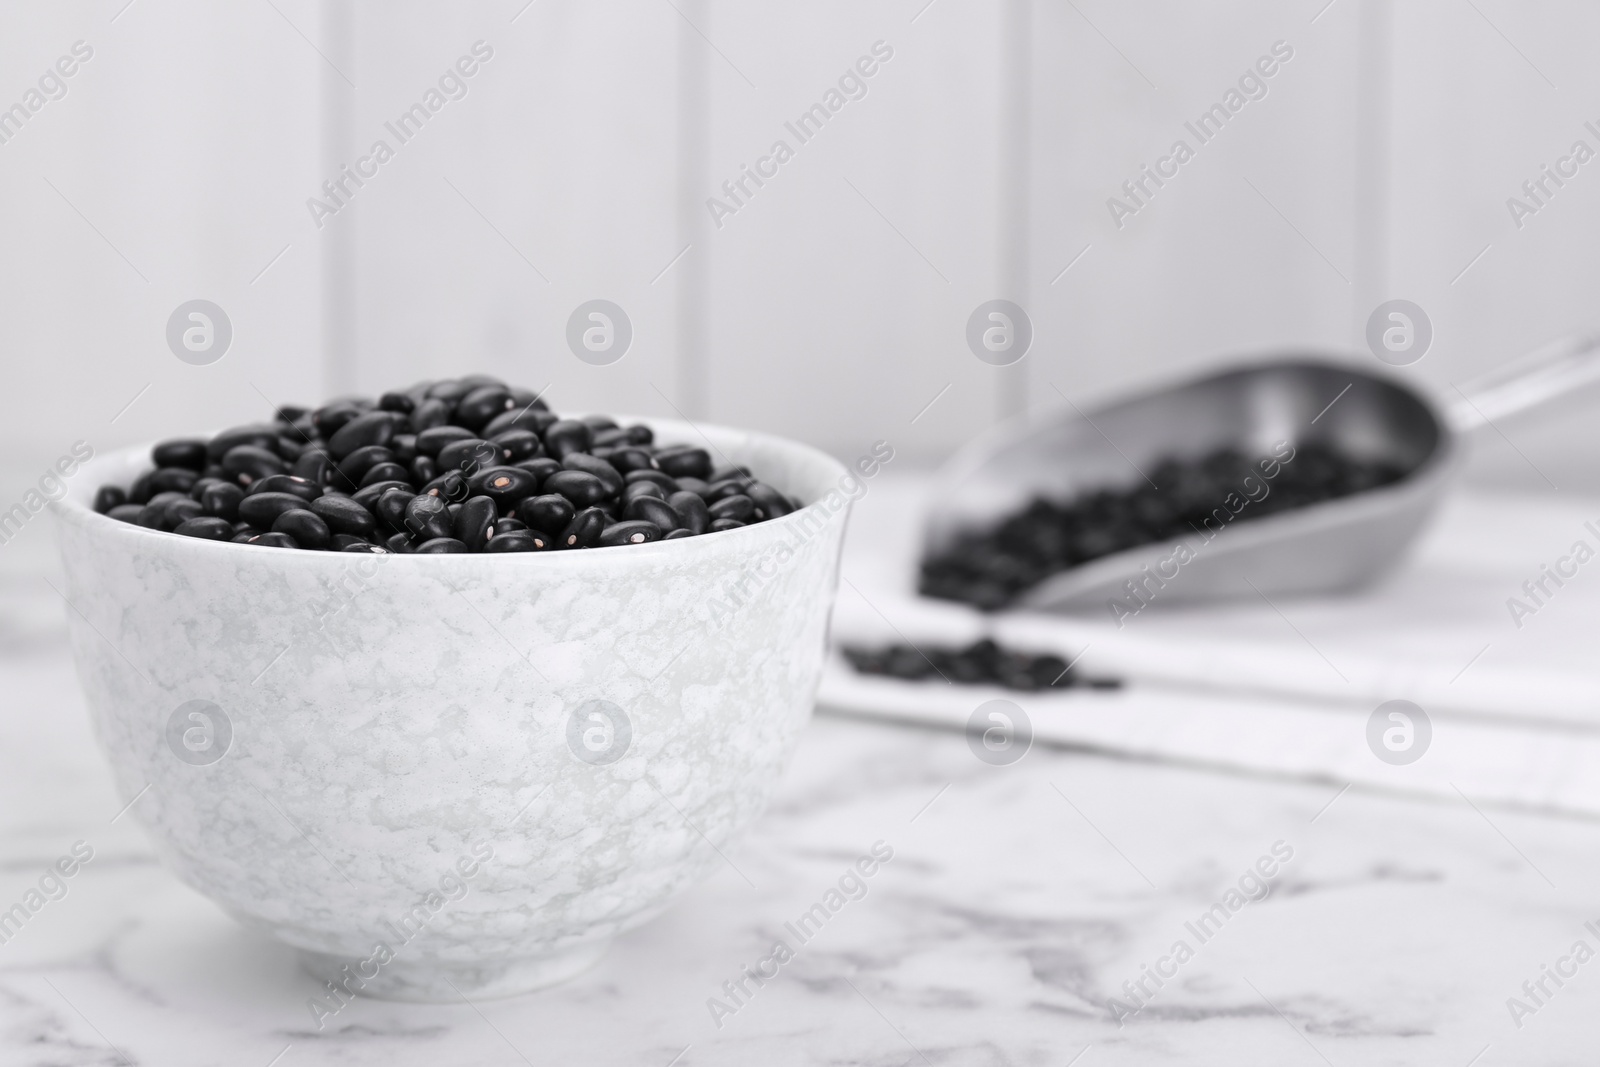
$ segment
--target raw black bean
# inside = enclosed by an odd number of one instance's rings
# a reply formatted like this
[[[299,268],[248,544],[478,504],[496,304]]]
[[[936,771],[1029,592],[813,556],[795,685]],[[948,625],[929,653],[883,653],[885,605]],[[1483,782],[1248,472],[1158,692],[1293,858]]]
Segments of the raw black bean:
[[[613,426],[609,428],[594,430],[592,434],[591,449],[616,447],[627,443],[627,431],[619,427]]]
[[[246,496],[266,492],[285,492],[294,495],[307,502],[317,499],[323,492],[322,488],[307,480],[290,474],[275,474],[260,479],[252,484],[245,493]]]
[[[448,502],[459,502],[467,498],[471,493],[466,476],[459,471],[452,470],[438,476],[424,486],[422,492],[427,495],[440,497]]]
[[[366,473],[375,466],[395,460],[395,452],[386,446],[378,445],[371,445],[356,449],[337,463],[337,470],[352,483],[359,484]]]
[[[127,504],[127,495],[121,488],[114,486],[104,486],[97,490],[94,500],[93,508],[98,513],[107,514],[114,508]]]
[[[475,388],[472,382],[452,379],[438,382],[429,387],[426,395],[448,401],[452,406]]]
[[[359,448],[371,445],[386,445],[393,436],[400,419],[395,413],[380,411],[367,411],[346,422],[328,438],[327,449],[332,456],[341,460]]]
[[[213,540],[230,540],[233,535],[232,524],[221,518],[206,516],[201,516],[188,519],[177,525],[172,532],[180,535]]]
[[[200,503],[187,497],[167,502],[160,518],[159,529],[173,531],[180,524],[190,519],[205,516],[204,508]]]
[[[715,518],[711,522],[708,528],[709,532],[720,532],[740,528],[746,525],[744,522],[728,518]]]
[[[594,547],[598,542],[601,534],[608,524],[608,517],[600,509],[591,507],[578,512],[557,539],[557,548],[569,549]]]
[[[459,426],[441,425],[417,432],[415,444],[419,455],[436,457],[445,446],[458,441],[478,439],[476,434]]]
[[[764,520],[778,518],[790,513],[794,510],[788,499],[774,488],[759,482],[754,482],[746,490],[746,495],[754,502],[757,517]]]
[[[147,471],[136,478],[127,493],[129,503],[142,504],[146,503],[153,494],[150,484],[154,471]]]
[[[564,460],[569,453],[587,451],[592,444],[592,432],[590,427],[581,421],[564,419],[551,424],[543,433],[544,443],[548,452],[558,460]]]
[[[669,495],[668,491],[662,486],[653,482],[632,482],[625,486],[622,501],[625,506],[637,497],[644,496],[651,496],[664,501]]]
[[[467,546],[456,538],[445,536],[440,536],[425,541],[416,548],[416,554],[441,554],[464,553],[469,551]]]
[[[200,502],[206,514],[223,519],[231,523],[237,521],[239,506],[245,496],[244,491],[232,483],[216,481],[204,489],[200,498]]]
[[[512,429],[526,429],[542,436],[545,430],[559,420],[556,415],[542,407],[528,408],[525,404],[521,404],[514,410],[507,411],[495,417],[481,431],[491,437]]]
[[[275,444],[274,449],[278,455],[291,465],[305,449],[309,446],[307,440],[280,435]]]
[[[696,534],[706,533],[710,528],[712,517],[708,507],[698,494],[690,491],[684,490],[669,495],[668,502],[680,517],[681,525]]]
[[[397,554],[414,554],[416,549],[415,544],[408,532],[399,532],[388,537],[385,543],[389,552]]]
[[[578,420],[594,432],[618,428],[618,424],[609,416],[598,414],[592,414],[582,417]]]
[[[663,532],[668,532],[685,525],[676,511],[667,501],[649,496],[636,498],[628,503],[624,511],[624,519],[629,520],[642,520],[653,524]]]
[[[755,511],[755,503],[749,496],[742,494],[734,494],[723,497],[710,505],[709,510],[713,521],[721,519],[734,519],[743,522],[749,520]]]
[[[469,487],[475,495],[484,495],[490,497],[504,510],[509,510],[517,501],[537,494],[539,478],[529,471],[516,467],[495,465],[468,478]]]
[[[670,540],[679,539],[696,536],[695,532],[681,527],[664,534],[662,540]]]
[[[516,505],[515,516],[531,529],[543,531],[563,531],[571,523],[576,511],[573,503],[563,496],[552,493],[525,498]]]
[[[244,487],[248,487],[256,480],[275,474],[287,473],[287,464],[274,451],[262,446],[246,444],[233,447],[222,459],[222,467],[225,475]]]
[[[708,476],[707,481],[714,482],[737,479],[747,483],[752,477],[750,468],[740,465],[734,465],[716,469]]]
[[[617,448],[609,457],[608,462],[617,470],[625,474],[638,471],[651,471],[659,469],[657,462],[645,448],[631,447]]]
[[[158,443],[152,450],[151,459],[157,468],[182,467],[198,472],[204,469],[207,461],[207,442],[202,439],[175,439]]]
[[[748,478],[735,477],[716,481],[709,484],[702,495],[708,504],[713,504],[727,497],[735,495],[743,495],[746,488],[751,484]]]
[[[514,407],[514,403],[505,387],[497,385],[486,385],[473,390],[458,402],[455,413],[455,423],[474,431],[479,431],[495,417]]]
[[[235,484],[222,479],[200,476],[188,492],[191,499],[200,500],[205,490],[211,486],[219,484]]]
[[[345,533],[333,532],[329,540],[329,549],[335,551],[342,551],[350,545],[361,545],[370,543],[364,538]]]
[[[391,489],[400,489],[405,491],[408,497],[414,494],[411,484],[407,482],[394,481],[379,483],[361,488],[350,494],[357,504],[376,514],[375,509],[378,500]]]
[[[301,547],[291,535],[281,532],[267,532],[256,536],[246,543],[270,547],[296,549]]]
[[[470,551],[481,551],[488,540],[495,536],[499,510],[494,500],[487,496],[473,496],[464,502],[453,518],[453,531],[455,538],[465,544]]]
[[[508,532],[527,530],[528,526],[513,515],[502,515],[495,524],[496,534]]]
[[[704,498],[709,491],[709,484],[703,480],[692,476],[680,476],[675,478],[679,489],[696,493]]]
[[[308,409],[290,405],[282,405],[275,411],[275,419],[287,423],[293,423],[303,418],[309,414]]]
[[[512,465],[528,471],[538,477],[541,487],[550,475],[561,469],[559,461],[547,456],[520,461]]]
[[[311,502],[309,509],[324,521],[330,530],[337,534],[369,539],[376,531],[376,522],[372,513],[352,498],[338,495],[324,495]]]
[[[448,422],[452,412],[452,406],[442,398],[426,398],[409,413],[408,425],[413,432],[419,436],[428,430],[444,426]]]
[[[622,492],[625,484],[623,473],[606,461],[585,453],[568,453],[562,460],[563,469],[585,472],[599,479],[605,488],[607,496],[616,496]]]
[[[626,485],[632,485],[641,482],[650,482],[659,486],[668,494],[677,491],[682,488],[676,479],[657,469],[636,469],[626,473],[624,477]]]
[[[410,477],[410,473],[406,468],[395,462],[385,462],[372,467],[363,477],[360,483],[362,487],[382,482],[403,480]]]
[[[417,496],[404,489],[391,489],[384,492],[370,508],[380,529],[385,533],[391,531],[409,533],[406,523],[406,511],[411,502]]]
[[[416,406],[416,401],[406,393],[398,392],[387,392],[380,396],[377,405],[379,409],[404,414],[410,414]]]
[[[118,521],[137,524],[145,506],[131,503],[124,503],[113,507],[106,513],[109,517]]]
[[[537,434],[530,430],[522,429],[513,429],[495,435],[490,441],[499,449],[500,462],[510,465],[540,456],[543,451],[542,441]]]
[[[558,470],[545,480],[542,488],[550,492],[557,493],[567,498],[578,508],[587,508],[609,497],[605,484],[592,474],[577,470]]]
[[[438,454],[437,461],[441,470],[458,470],[469,477],[482,470],[498,465],[499,452],[491,442],[476,438],[453,441],[443,447]]]
[[[318,434],[325,438],[331,437],[346,424],[363,413],[363,408],[347,400],[337,400],[313,411],[311,417],[312,423]]]
[[[291,535],[300,546],[310,549],[321,549],[327,547],[331,534],[327,523],[314,512],[303,508],[285,510],[273,521],[272,532]]]
[[[552,547],[544,535],[526,531],[507,531],[498,534],[484,544],[483,551],[492,552],[517,552],[546,550]]]
[[[425,495],[414,496],[404,509],[404,529],[419,541],[451,537],[452,525],[447,505],[440,497]],[[384,502],[380,500],[380,508]]]
[[[412,460],[409,469],[409,477],[415,484],[425,485],[433,480],[439,473],[438,464],[434,458],[420,454]]]
[[[268,450],[274,450],[278,439],[277,427],[270,425],[249,425],[226,430],[211,438],[207,445],[207,463],[220,463],[229,450],[242,445],[250,445]]]
[[[355,541],[345,544],[336,550],[343,552],[375,554],[388,554],[389,550],[381,546],[363,541]]]
[[[705,450],[685,445],[678,445],[658,449],[655,456],[659,469],[675,478],[690,477],[708,479],[712,469],[710,456]]]
[[[627,428],[628,442],[633,445],[646,446],[653,444],[654,436],[651,428],[642,424],[636,424]]]
[[[338,472],[333,460],[322,448],[308,448],[298,456],[289,472],[314,485],[323,486],[337,483],[354,489],[354,484]]]
[[[281,492],[267,492],[243,497],[238,506],[238,514],[240,519],[259,529],[269,530],[279,515],[288,510],[304,508],[307,502],[293,494]]]
[[[643,543],[660,540],[663,533],[662,529],[652,522],[640,520],[618,522],[608,526],[601,533],[599,544],[604,547]]]

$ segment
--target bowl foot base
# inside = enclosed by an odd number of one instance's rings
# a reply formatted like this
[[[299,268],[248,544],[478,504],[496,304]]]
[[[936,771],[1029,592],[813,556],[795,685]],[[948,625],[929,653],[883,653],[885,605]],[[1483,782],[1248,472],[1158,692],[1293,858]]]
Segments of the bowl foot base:
[[[360,965],[370,971],[373,965],[365,961],[303,950],[299,952],[303,969],[320,981],[333,981],[361,996],[400,1001],[447,1003],[514,996],[565,982],[600,961],[610,942],[602,940],[539,956],[490,961],[473,964],[448,964],[430,960],[406,959],[403,954],[378,968],[377,974],[370,978],[361,977]]]

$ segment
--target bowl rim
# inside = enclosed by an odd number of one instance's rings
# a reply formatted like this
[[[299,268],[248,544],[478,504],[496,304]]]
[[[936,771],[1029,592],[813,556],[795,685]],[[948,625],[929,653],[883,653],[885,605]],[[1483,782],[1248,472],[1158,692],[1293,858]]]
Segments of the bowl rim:
[[[665,555],[711,551],[719,545],[734,545],[752,536],[771,536],[806,526],[811,537],[841,512],[847,516],[854,499],[837,486],[844,503],[837,510],[826,505],[832,490],[824,491],[787,515],[732,530],[709,532],[695,537],[633,545],[599,546],[583,550],[503,553],[351,553],[323,550],[282,550],[266,559],[300,559],[308,563],[339,561],[346,563],[370,558],[379,560],[458,561],[453,563],[418,562],[418,566],[473,566],[495,557],[495,566],[569,566],[598,561],[595,552],[607,553],[600,560],[618,558],[609,553],[625,549],[630,555],[619,558],[651,559]],[[814,446],[790,438],[711,423],[622,414],[603,413],[621,425],[644,424],[673,443],[701,442],[730,463],[726,451],[757,445],[790,455],[816,470],[816,480],[838,483],[855,476],[845,464]],[[111,536],[154,537],[176,548],[179,544],[200,551],[232,552],[263,547],[185,536],[116,520],[92,509],[92,496],[105,482],[74,482],[49,508],[59,522],[69,522],[91,532]],[[188,436],[209,438],[213,433],[174,434],[96,454],[80,466],[80,473],[145,455],[157,442]],[[824,526],[815,526],[815,516],[821,515]],[[767,535],[752,533],[759,530],[770,531]],[[562,417],[582,418],[582,413]]]

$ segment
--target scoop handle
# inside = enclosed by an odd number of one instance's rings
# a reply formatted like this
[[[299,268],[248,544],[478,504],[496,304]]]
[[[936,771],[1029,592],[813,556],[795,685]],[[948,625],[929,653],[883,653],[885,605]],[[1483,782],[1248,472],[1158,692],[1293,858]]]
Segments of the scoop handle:
[[[1479,430],[1504,418],[1533,410],[1576,390],[1600,382],[1600,334],[1565,336],[1505,366],[1455,387],[1456,397],[1446,401],[1448,421],[1458,433],[1468,433]]]

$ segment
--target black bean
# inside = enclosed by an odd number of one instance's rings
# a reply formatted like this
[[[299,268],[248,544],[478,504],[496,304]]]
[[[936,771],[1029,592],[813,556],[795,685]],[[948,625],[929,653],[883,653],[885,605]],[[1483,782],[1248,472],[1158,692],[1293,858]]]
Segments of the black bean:
[[[220,463],[225,455],[234,448],[243,445],[249,445],[271,451],[275,450],[278,439],[277,427],[270,425],[247,425],[226,430],[211,438],[207,444],[207,459],[209,463]]]
[[[545,430],[559,419],[556,415],[543,408],[541,403],[540,407],[530,408],[525,404],[519,404],[515,410],[509,410],[495,417],[483,428],[482,433],[490,437],[514,429],[526,429],[542,436]]]
[[[308,409],[291,405],[284,405],[276,408],[275,419],[287,423],[294,423],[309,414]]]
[[[676,445],[659,449],[655,456],[659,469],[675,478],[688,477],[707,479],[712,469],[710,456],[705,450],[685,445]]]
[[[375,508],[378,500],[391,489],[400,489],[406,491],[408,496],[415,495],[409,482],[394,481],[381,483],[360,488],[350,495],[358,504],[370,511],[376,513]]]
[[[567,498],[578,508],[587,508],[607,498],[609,494],[604,483],[592,474],[576,470],[558,470],[544,481],[542,488],[550,492],[557,493]]]
[[[303,508],[285,510],[273,522],[272,531],[291,535],[300,546],[310,549],[327,548],[331,535],[329,528],[325,521],[314,512]]]
[[[696,493],[704,498],[709,491],[709,484],[701,479],[689,476],[675,477],[679,489]]]
[[[529,529],[527,525],[513,515],[502,515],[495,524],[496,535],[507,532],[521,531]]]
[[[622,501],[625,506],[634,499],[641,496],[650,496],[665,501],[669,495],[668,491],[659,484],[652,482],[635,482],[625,485]]]
[[[447,536],[438,536],[425,541],[416,547],[416,554],[443,554],[464,553],[469,551],[468,547],[458,539]]]
[[[144,511],[145,505],[125,503],[113,507],[106,513],[109,518],[124,522],[138,524],[138,520]]]
[[[384,491],[369,509],[372,513],[380,530],[386,534],[390,531],[410,533],[406,524],[406,511],[411,502],[417,496],[407,490],[398,488]]]
[[[746,490],[746,494],[755,504],[756,516],[761,519],[769,519],[778,518],[790,513],[793,509],[788,499],[781,493],[772,487],[759,482],[754,482]]]
[[[329,549],[333,551],[342,551],[350,545],[356,545],[369,544],[370,542],[365,538],[345,533],[333,532],[329,540]]]
[[[536,476],[542,486],[549,476],[562,468],[560,462],[546,455],[538,458],[520,461],[512,465],[528,471]]]
[[[536,495],[539,488],[539,478],[534,474],[519,467],[497,466],[481,472],[469,478],[469,486],[474,493],[489,496],[497,503],[502,511],[511,510],[518,501]]]
[[[331,437],[346,424],[363,413],[365,409],[348,400],[336,400],[312,412],[311,417],[312,424],[319,435],[325,438]]]
[[[180,535],[213,540],[230,540],[233,535],[232,524],[221,518],[206,516],[202,516],[187,519],[176,526],[172,532]]]
[[[289,473],[301,478],[314,485],[323,486],[337,483],[354,489],[354,484],[338,472],[335,463],[325,450],[318,448],[308,448],[297,457]]]
[[[336,459],[341,460],[359,448],[371,445],[386,445],[393,436],[400,419],[394,413],[381,411],[367,411],[346,422],[327,439],[327,450]]]
[[[153,493],[150,484],[154,471],[146,471],[137,477],[127,492],[129,503],[142,504],[147,503]]]
[[[433,384],[427,391],[427,396],[439,398],[448,401],[452,406],[474,388],[473,383],[456,379],[447,379]]]
[[[399,532],[388,537],[385,544],[389,552],[396,554],[414,554],[416,549],[415,544],[408,532]]]
[[[679,539],[696,536],[695,532],[686,528],[680,528],[664,533],[662,540],[668,540]]]
[[[617,428],[618,424],[611,417],[601,414],[591,414],[577,419],[593,432]]]
[[[453,533],[456,539],[465,544],[470,551],[481,551],[488,540],[495,536],[499,510],[494,500],[486,496],[473,496],[464,502],[453,518]]]
[[[617,448],[609,457],[608,462],[616,469],[624,474],[637,471],[651,471],[659,469],[656,459],[646,449],[638,447]]]
[[[592,434],[591,449],[616,447],[627,443],[627,431],[619,427],[613,426],[609,428],[594,430]]]
[[[204,489],[200,498],[200,502],[206,514],[223,519],[231,523],[237,521],[239,506],[245,496],[244,491],[234,484],[227,482],[215,481]]]
[[[200,500],[205,490],[211,486],[219,484],[235,484],[223,479],[201,476],[195,482],[188,493],[191,499]]]
[[[491,442],[476,438],[453,441],[440,450],[437,459],[440,470],[458,470],[469,477],[479,471],[499,465],[499,452]]]
[[[627,428],[627,439],[630,444],[638,446],[647,446],[652,444],[654,440],[653,432],[650,427],[642,424],[635,424]]]
[[[543,445],[539,436],[531,430],[521,429],[513,429],[495,435],[490,440],[500,451],[500,463],[513,464],[538,457],[543,453]]]
[[[548,452],[559,460],[564,460],[569,453],[587,451],[592,442],[592,432],[590,427],[581,421],[567,419],[563,419],[551,424],[543,433],[544,443]]]
[[[715,469],[706,479],[710,482],[738,479],[746,483],[752,478],[752,472],[748,467],[741,465],[733,465]]]
[[[726,518],[717,518],[712,520],[708,528],[709,532],[720,532],[740,528],[746,525],[744,522],[738,520]]]
[[[405,414],[412,412],[416,405],[416,401],[410,396],[401,392],[388,392],[379,396],[378,409]]]
[[[680,516],[668,502],[654,497],[644,496],[630,501],[624,511],[624,519],[629,520],[643,520],[655,525],[664,533],[684,526]]]
[[[165,502],[152,502],[140,506],[140,513],[133,521],[138,525],[150,529],[160,529],[165,514],[166,506]]]
[[[202,504],[185,496],[167,503],[160,521],[160,529],[174,531],[178,525],[190,519],[204,516],[205,512]]]
[[[732,478],[720,480],[710,483],[702,494],[708,504],[713,504],[727,497],[735,495],[744,495],[744,491],[751,483],[749,479],[740,476]]]
[[[406,468],[395,462],[385,462],[372,467],[364,476],[361,481],[361,487],[382,482],[403,480],[410,477],[410,473]]]
[[[288,468],[284,461],[272,450],[256,445],[245,444],[234,447],[223,457],[222,467],[227,477],[246,487],[258,479],[274,474],[286,473]]]
[[[576,510],[571,501],[558,494],[550,493],[526,498],[518,502],[515,511],[516,517],[532,529],[543,531],[564,531],[572,521]]]
[[[369,539],[376,531],[376,522],[372,513],[352,498],[338,495],[325,495],[310,502],[309,510],[321,518],[333,533]]]
[[[292,464],[305,449],[311,445],[304,439],[280,435],[274,446],[274,451],[288,463]]]
[[[295,495],[283,492],[269,492],[245,496],[238,505],[238,514],[240,519],[261,530],[270,530],[277,517],[287,510],[304,508],[307,502]]]
[[[547,550],[552,547],[544,536],[527,531],[508,531],[497,534],[485,544],[482,550],[488,552],[518,552]]]
[[[599,542],[601,546],[614,546],[643,543],[660,540],[663,533],[662,529],[653,522],[638,520],[620,522],[607,526],[602,532]]]
[[[438,476],[439,470],[437,462],[434,458],[420,454],[412,460],[409,469],[409,477],[415,484],[425,485]]]
[[[711,504],[709,510],[713,520],[724,519],[734,519],[743,522],[751,519],[755,511],[755,502],[748,496],[741,493],[726,496]]]
[[[419,437],[428,430],[442,427],[447,424],[452,413],[451,403],[439,398],[426,398],[409,413],[408,426]]]
[[[668,494],[678,491],[682,487],[676,479],[657,469],[636,469],[626,473],[624,477],[625,483],[630,486],[642,482],[648,482],[658,485]]]
[[[668,501],[680,518],[681,525],[696,534],[706,533],[713,521],[708,507],[698,494],[686,490],[671,494]]]
[[[372,445],[359,448],[350,453],[337,463],[337,470],[352,483],[359,484],[366,473],[375,466],[395,460],[395,452],[387,446],[379,445]]]
[[[576,513],[572,520],[557,538],[557,547],[565,549],[594,547],[598,542],[601,534],[608,524],[608,519],[604,512],[597,508],[590,507]]]
[[[452,527],[447,504],[441,498],[424,494],[413,497],[404,510],[404,529],[419,541],[451,537]],[[380,500],[380,508],[384,502]]]
[[[592,475],[600,480],[605,487],[607,496],[617,496],[623,491],[625,484],[623,473],[606,461],[585,453],[568,453],[562,460],[563,469],[579,471]]]
[[[499,385],[485,385],[470,392],[457,403],[454,422],[473,431],[479,431],[495,417],[513,408],[514,404],[508,390]]]
[[[451,470],[438,476],[424,486],[422,491],[424,495],[437,496],[448,502],[460,502],[472,494],[466,476],[457,470]]]
[[[246,543],[263,546],[296,549],[301,547],[291,535],[281,532],[267,532],[255,536]]]
[[[198,472],[204,469],[207,461],[207,442],[202,439],[185,438],[164,441],[154,446],[151,453],[151,460],[157,468],[182,467]]]
[[[98,513],[104,514],[108,513],[114,508],[127,504],[127,494],[120,487],[112,486],[104,486],[97,490],[94,500],[94,510]]]
[[[388,554],[389,550],[381,546],[367,542],[357,540],[345,544],[337,548],[338,551],[344,552],[374,554]]]
[[[307,502],[317,499],[323,492],[322,488],[307,480],[290,474],[276,474],[264,477],[251,484],[245,495],[253,495],[265,492],[285,492],[294,495]]]
[[[458,441],[478,439],[476,434],[458,426],[442,424],[417,432],[415,444],[419,455],[434,457],[447,445]]]

